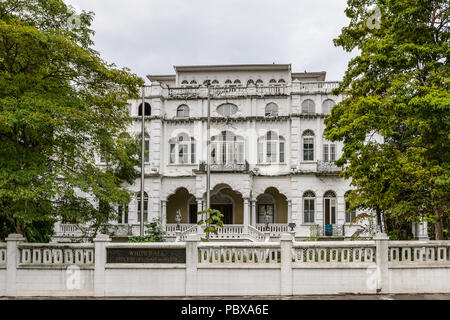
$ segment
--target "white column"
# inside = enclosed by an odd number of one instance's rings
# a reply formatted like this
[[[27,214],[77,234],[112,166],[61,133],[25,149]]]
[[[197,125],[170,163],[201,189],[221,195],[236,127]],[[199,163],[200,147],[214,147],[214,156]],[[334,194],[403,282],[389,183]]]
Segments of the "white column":
[[[167,200],[161,200],[161,221],[163,228],[164,230],[167,222]]]
[[[19,253],[18,244],[26,240],[22,235],[18,234],[9,234],[7,238],[5,239],[7,243],[6,277],[6,296],[16,296],[17,292],[16,291],[16,287],[17,265],[19,261]]]
[[[280,238],[281,254],[281,276],[280,291],[281,295],[293,295],[292,267],[292,253],[293,237],[289,234],[283,233]]]
[[[287,221],[288,225],[290,223],[292,223],[292,200],[290,199],[287,200],[288,206]]]
[[[195,234],[191,234],[187,236],[186,243],[186,263],[185,288],[185,292],[186,296],[197,296],[198,293],[197,288],[197,276],[198,254],[198,243],[200,240],[200,236]]]
[[[377,293],[389,293],[390,289],[389,286],[389,282],[388,255],[388,251],[389,237],[384,233],[377,233],[374,237],[376,244],[376,261],[377,289],[376,287]]]
[[[249,200],[248,198],[244,198],[244,217],[243,221],[244,227],[244,233],[248,233],[248,226],[250,223],[250,217],[249,204]]]
[[[106,250],[106,244],[111,241],[108,235],[98,234],[94,240],[95,255],[94,266],[94,297],[105,297],[105,267],[107,255]]]
[[[252,200],[251,203],[252,212],[251,215],[251,225],[256,228],[256,220],[257,222],[256,215],[256,205],[257,201],[256,200]]]

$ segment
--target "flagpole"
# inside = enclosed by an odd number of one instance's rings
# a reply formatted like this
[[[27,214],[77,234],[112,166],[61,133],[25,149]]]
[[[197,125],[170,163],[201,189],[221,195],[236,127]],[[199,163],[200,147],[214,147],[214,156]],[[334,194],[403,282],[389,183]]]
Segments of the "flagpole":
[[[208,83],[207,86],[207,92],[208,96],[207,105],[208,110],[207,111],[207,183],[206,181],[207,189],[207,208],[209,211],[210,207],[210,159],[211,151],[210,126],[211,122],[210,111],[210,83]]]
[[[145,127],[144,122],[145,118],[145,84],[142,88],[142,99],[141,112],[142,110],[141,117],[141,194],[140,209],[141,207],[140,214],[140,236],[144,236],[144,200],[144,184],[145,162],[144,158],[145,154]]]

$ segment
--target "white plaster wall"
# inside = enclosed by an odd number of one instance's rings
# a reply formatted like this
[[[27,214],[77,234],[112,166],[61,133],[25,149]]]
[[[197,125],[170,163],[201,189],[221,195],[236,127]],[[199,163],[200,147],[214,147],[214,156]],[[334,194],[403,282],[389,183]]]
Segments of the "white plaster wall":
[[[249,269],[243,268],[226,268],[220,269],[200,268],[198,271],[198,295],[219,295],[230,296],[261,295],[263,291],[265,295],[276,295],[280,294],[280,268],[273,269],[253,268]]]
[[[392,293],[442,293],[449,292],[450,288],[450,275],[449,268],[423,265],[421,268],[389,267],[389,277],[388,290]]]
[[[146,265],[146,268],[137,268],[135,264],[129,268],[117,268],[107,267],[105,274],[105,296],[185,296],[185,290],[186,272],[183,264],[182,267],[165,266],[167,267]]]
[[[85,269],[80,270],[80,279],[81,289],[68,289],[67,282],[71,274],[67,272],[67,268],[50,267],[48,268],[40,267],[38,268],[21,268],[17,269],[17,278],[16,287],[18,295],[25,296],[92,296],[94,293],[94,270],[92,269],[87,270]]]
[[[6,269],[4,268],[0,268],[0,296],[4,296],[6,293]]]
[[[368,280],[367,268],[336,268],[332,269],[324,268],[316,268],[312,269],[306,268],[294,268],[292,273],[293,277],[293,295],[316,294],[337,294],[350,293],[371,294],[376,293],[376,285],[374,288]]]

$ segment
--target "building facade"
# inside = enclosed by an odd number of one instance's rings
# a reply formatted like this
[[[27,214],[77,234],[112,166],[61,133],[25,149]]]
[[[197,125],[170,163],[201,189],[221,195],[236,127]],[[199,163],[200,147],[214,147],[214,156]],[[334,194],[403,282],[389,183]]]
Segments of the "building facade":
[[[140,138],[142,111],[145,119],[145,185],[144,220],[149,221],[160,216],[170,238],[175,235],[178,211],[182,218],[177,220],[182,236],[199,231],[196,223],[201,217],[196,213],[206,208],[206,184],[208,95],[210,99],[211,131],[211,207],[223,213],[225,226],[218,237],[225,239],[240,239],[257,240],[262,238],[264,230],[269,229],[274,238],[283,232],[294,231],[297,238],[307,238],[311,236],[350,236],[360,227],[349,224],[358,212],[347,212],[346,193],[350,190],[349,181],[339,177],[340,169],[333,164],[341,155],[342,144],[328,141],[324,138],[325,120],[331,108],[343,98],[330,93],[339,83],[325,81],[326,72],[292,72],[290,64],[254,65],[176,66],[174,75],[148,75],[151,85],[145,87],[145,106],[141,100],[131,101],[129,107],[133,122],[130,131]],[[119,208],[119,224],[126,226],[131,234],[138,234],[140,217],[140,180],[128,187],[135,195],[127,207]],[[99,165],[103,165],[103,159],[99,158]]]

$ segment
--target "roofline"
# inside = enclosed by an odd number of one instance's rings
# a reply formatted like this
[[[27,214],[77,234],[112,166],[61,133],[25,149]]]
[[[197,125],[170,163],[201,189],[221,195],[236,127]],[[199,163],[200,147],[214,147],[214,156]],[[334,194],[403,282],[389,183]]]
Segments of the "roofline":
[[[278,70],[291,71],[291,64],[233,64],[228,65],[209,65],[187,66],[174,66],[174,70],[177,72],[185,72],[206,71],[265,71]]]
[[[321,79],[318,81],[325,81],[326,76],[326,72],[324,71],[320,71],[322,72],[298,72],[292,73],[292,78],[298,77],[301,78],[306,76],[309,77],[318,77]]]
[[[147,78],[151,81],[175,81],[176,79],[176,75],[172,74],[174,75],[147,75]]]

